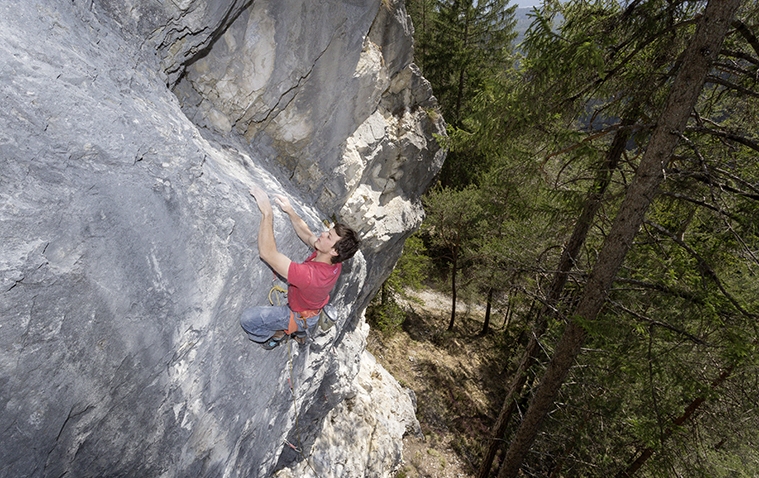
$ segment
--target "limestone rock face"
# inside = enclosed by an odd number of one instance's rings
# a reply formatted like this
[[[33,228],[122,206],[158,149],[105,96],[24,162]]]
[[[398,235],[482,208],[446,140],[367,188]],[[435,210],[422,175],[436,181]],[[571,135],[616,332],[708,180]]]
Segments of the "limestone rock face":
[[[377,477],[394,476],[402,460],[402,438],[408,433],[421,436],[420,426],[415,416],[415,403],[410,398],[411,391],[402,387],[384,368],[379,365],[371,354],[365,351],[362,356],[360,371],[356,379],[355,393],[351,394],[329,413],[321,428],[313,431],[314,436],[299,436],[295,443],[308,445],[309,456],[291,468],[283,468],[276,473],[276,478],[328,478],[351,477]],[[290,448],[283,456],[295,454]]]
[[[377,270],[388,270],[384,258],[397,259],[398,240],[422,221],[419,199],[439,169],[444,155],[432,136],[446,133],[429,85],[411,62],[411,24],[401,5],[373,0],[346,2],[302,0],[285,2],[262,0],[241,12],[210,50],[190,64],[174,89],[188,117],[198,124],[222,135],[241,138],[322,211],[345,220],[360,230],[372,255],[368,262],[383,258]]]
[[[366,397],[359,374],[365,342],[362,312],[398,257],[402,242],[423,218],[419,196],[431,183],[445,156],[432,136],[445,132],[428,85],[411,62],[410,26],[401,4],[374,1],[110,0],[83,1],[5,0],[0,8],[0,293],[0,477],[58,476],[265,477],[286,466],[297,468],[300,458],[282,452],[297,430],[316,444],[327,415],[343,408],[346,397]],[[339,313],[340,323],[305,346],[291,344],[268,352],[247,340],[238,323],[244,307],[265,304],[275,276],[258,258],[255,243],[260,215],[247,190],[255,183],[288,197],[313,230],[334,215],[363,233],[363,250],[345,265],[331,302]],[[297,260],[309,251],[296,237],[285,215],[275,211],[275,234],[280,251]],[[379,477],[395,464],[377,466]]]

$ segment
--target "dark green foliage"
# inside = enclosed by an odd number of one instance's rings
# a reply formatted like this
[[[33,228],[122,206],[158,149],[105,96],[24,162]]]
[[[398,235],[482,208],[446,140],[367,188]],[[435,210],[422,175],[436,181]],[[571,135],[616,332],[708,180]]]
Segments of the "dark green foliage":
[[[432,84],[448,123],[458,128],[468,114],[469,102],[481,89],[487,78],[503,68],[509,57],[513,39],[514,7],[507,7],[509,0],[441,0],[432,5],[423,1],[421,6],[413,7],[418,2],[409,2],[409,10],[413,17],[428,14],[426,18],[421,20],[423,28],[420,34],[423,40],[417,47],[423,51],[423,56],[417,56],[417,61],[424,75]],[[420,23],[414,18],[416,26]]]
[[[458,289],[459,285],[457,281],[459,270],[465,267],[472,259],[474,241],[480,234],[484,233],[481,220],[483,210],[478,189],[472,186],[459,190],[439,188],[431,190],[426,196],[424,202],[428,217],[424,224],[424,233],[429,237],[431,248],[435,257],[443,259],[450,269],[451,312],[448,330],[453,328],[455,321]]]
[[[755,2],[744,2],[672,158],[663,167],[665,178],[615,280],[608,300],[597,320],[581,322],[588,334],[585,346],[522,470],[528,476],[613,476],[627,469],[635,459],[650,451],[639,473],[643,476],[750,476],[759,464],[755,449],[759,416],[755,411],[756,360],[759,341],[759,138],[756,126],[759,122],[759,8]],[[414,19],[424,56],[419,61],[439,98],[451,127],[451,153],[441,178],[444,187],[429,195],[425,228],[433,258],[445,256],[454,281],[480,293],[482,303],[493,290],[494,302],[507,302],[516,289],[539,304],[546,298],[560,256],[582,210],[597,191],[601,201],[541,343],[541,367],[533,367],[526,387],[536,383],[576,299],[580,296],[649,140],[674,76],[683,66],[679,58],[690,41],[705,2],[652,0],[545,2],[527,32],[518,57],[510,51],[498,60],[491,57],[469,83],[455,83],[455,65],[462,65],[456,34],[442,39],[440,26],[460,28],[462,2],[409,2],[409,7],[427,5],[425,26],[420,33],[418,15]],[[613,139],[622,130],[629,138],[620,160],[612,166],[606,163]],[[525,309],[518,309],[520,324],[534,316]],[[608,172],[610,183],[599,188]]]
[[[652,206],[646,226],[636,238],[602,317],[594,322],[582,322],[589,333],[586,352],[573,370],[548,427],[552,431],[533,446],[544,459],[530,460],[527,473],[542,476],[560,469],[563,476],[609,476],[624,469],[647,448],[653,452],[645,470],[646,476],[729,476],[722,463],[738,463],[742,447],[721,439],[723,432],[717,421],[692,421],[699,416],[695,411],[681,427],[673,423],[691,407],[706,415],[713,406],[730,417],[744,408],[726,409],[720,396],[731,393],[732,375],[722,382],[716,380],[727,372],[751,370],[756,345],[757,283],[746,280],[756,269],[757,234],[752,217],[758,210],[756,196],[749,184],[757,184],[757,151],[751,147],[756,130],[746,122],[737,122],[732,112],[751,118],[757,103],[735,89],[725,89],[724,72],[719,86],[707,84],[695,118],[668,168],[661,198]],[[533,92],[551,99],[542,104],[549,113],[554,103],[593,118],[617,112],[635,121],[635,144],[646,145],[648,124],[655,115],[673,71],[679,67],[676,60],[690,29],[694,3],[631,2],[626,10],[605,2],[571,3],[560,12],[568,20],[559,32],[548,27],[549,9],[528,35],[528,65]],[[596,222],[595,236],[587,238],[587,262],[578,266],[587,270],[592,266],[598,241],[608,232],[617,202],[614,190],[624,191],[634,173],[636,153],[632,145]],[[554,157],[557,187],[583,183],[582,154],[592,160],[592,145],[604,146],[602,135],[564,149]],[[593,138],[594,123],[577,116],[581,121],[577,132]],[[756,426],[756,414],[742,417],[750,430]],[[570,142],[573,135],[559,132],[553,137]],[[580,291],[584,285],[581,281],[567,285]],[[718,452],[710,447],[721,442]],[[607,127],[604,121],[597,131]]]
[[[476,182],[478,173],[487,170],[489,157],[475,142],[459,141],[460,137],[471,133],[476,126],[471,121],[474,98],[488,87],[488,83],[513,61],[514,19],[514,6],[508,6],[508,0],[440,0],[433,2],[426,0],[408,1],[408,9],[415,23],[416,61],[424,75],[431,83],[449,127],[449,133],[454,139],[446,161],[440,174],[441,184],[448,187],[461,188]]]

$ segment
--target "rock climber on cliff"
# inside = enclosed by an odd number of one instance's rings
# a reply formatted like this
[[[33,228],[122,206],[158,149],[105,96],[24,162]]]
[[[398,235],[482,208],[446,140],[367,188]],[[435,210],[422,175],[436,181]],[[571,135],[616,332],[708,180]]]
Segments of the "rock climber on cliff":
[[[260,343],[268,350],[278,346],[284,338],[312,327],[318,321],[320,310],[329,302],[329,295],[335,284],[341,271],[343,261],[351,258],[357,252],[360,242],[357,233],[347,226],[337,223],[328,231],[315,235],[301,217],[297,215],[288,199],[280,195],[275,196],[274,201],[289,218],[299,238],[314,250],[304,262],[297,263],[278,251],[274,237],[272,208],[267,193],[255,185],[249,192],[255,199],[262,215],[259,228],[258,247],[260,257],[280,276],[288,282],[288,304],[281,306],[259,306],[246,309],[241,315],[241,325],[251,340]]]

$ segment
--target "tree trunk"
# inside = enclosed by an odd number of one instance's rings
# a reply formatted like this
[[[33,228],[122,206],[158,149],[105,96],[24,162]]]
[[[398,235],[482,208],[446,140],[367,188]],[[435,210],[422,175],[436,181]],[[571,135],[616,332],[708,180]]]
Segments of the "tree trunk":
[[[507,309],[504,315],[504,319],[502,327],[505,334],[507,331],[507,327],[510,325],[512,312],[514,308],[513,306],[514,296],[517,293],[516,288],[511,288],[507,293]]]
[[[489,288],[488,292],[484,324],[480,335],[486,335],[489,330],[489,326],[491,315],[492,304],[493,294],[493,288]]]
[[[458,76],[458,84],[453,122],[453,126],[460,126],[461,111],[464,95],[466,72],[466,65],[461,63]],[[465,2],[464,6],[465,12],[465,21],[462,41],[463,45],[463,51],[467,51],[469,40],[469,30],[471,2]]]
[[[456,310],[457,292],[456,280],[457,272],[457,262],[458,254],[454,252],[452,261],[451,284],[451,295],[452,299],[451,308],[451,314],[449,324],[447,330],[449,331],[453,330],[455,319]]]
[[[616,170],[630,136],[629,130],[624,127],[633,124],[635,119],[623,122],[623,128],[617,132],[603,164],[597,170],[596,177],[585,201],[582,213],[576,223],[571,237],[563,251],[544,306],[539,311],[534,321],[532,335],[517,369],[512,377],[512,381],[497,420],[492,429],[491,441],[479,469],[477,478],[487,478],[496,454],[501,445],[518,396],[523,388],[527,378],[527,372],[534,362],[540,349],[538,340],[546,330],[548,320],[553,314],[577,257],[586,239],[594,218],[602,203],[603,197],[611,181],[614,170]]]
[[[595,319],[600,311],[615,277],[626,255],[663,178],[663,171],[679,140],[677,133],[683,130],[704,83],[705,78],[729,27],[732,17],[740,4],[740,0],[710,0],[698,24],[694,37],[684,52],[680,69],[677,73],[666,102],[635,176],[603,245],[580,300],[572,315],[588,321]],[[558,344],[551,361],[531,401],[528,409],[506,453],[498,478],[513,478],[517,476],[524,457],[528,453],[543,419],[550,409],[584,341],[587,332],[574,320],[570,320]]]

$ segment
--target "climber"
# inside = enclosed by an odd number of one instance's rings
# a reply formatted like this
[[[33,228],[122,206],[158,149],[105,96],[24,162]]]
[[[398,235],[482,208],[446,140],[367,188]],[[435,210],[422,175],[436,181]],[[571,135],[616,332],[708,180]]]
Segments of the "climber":
[[[303,219],[299,217],[286,197],[277,194],[273,200],[289,218],[299,238],[314,250],[304,262],[297,263],[278,251],[274,237],[272,208],[267,193],[257,186],[250,188],[250,193],[255,199],[262,216],[259,228],[258,243],[259,255],[274,271],[288,282],[288,304],[280,306],[259,306],[246,309],[242,314],[240,323],[251,340],[260,343],[269,350],[278,346],[288,335],[302,339],[304,332],[318,321],[320,310],[329,302],[329,295],[337,280],[342,267],[342,262],[352,257],[358,249],[360,243],[357,233],[347,226],[337,223],[331,229],[316,236],[309,228]]]

